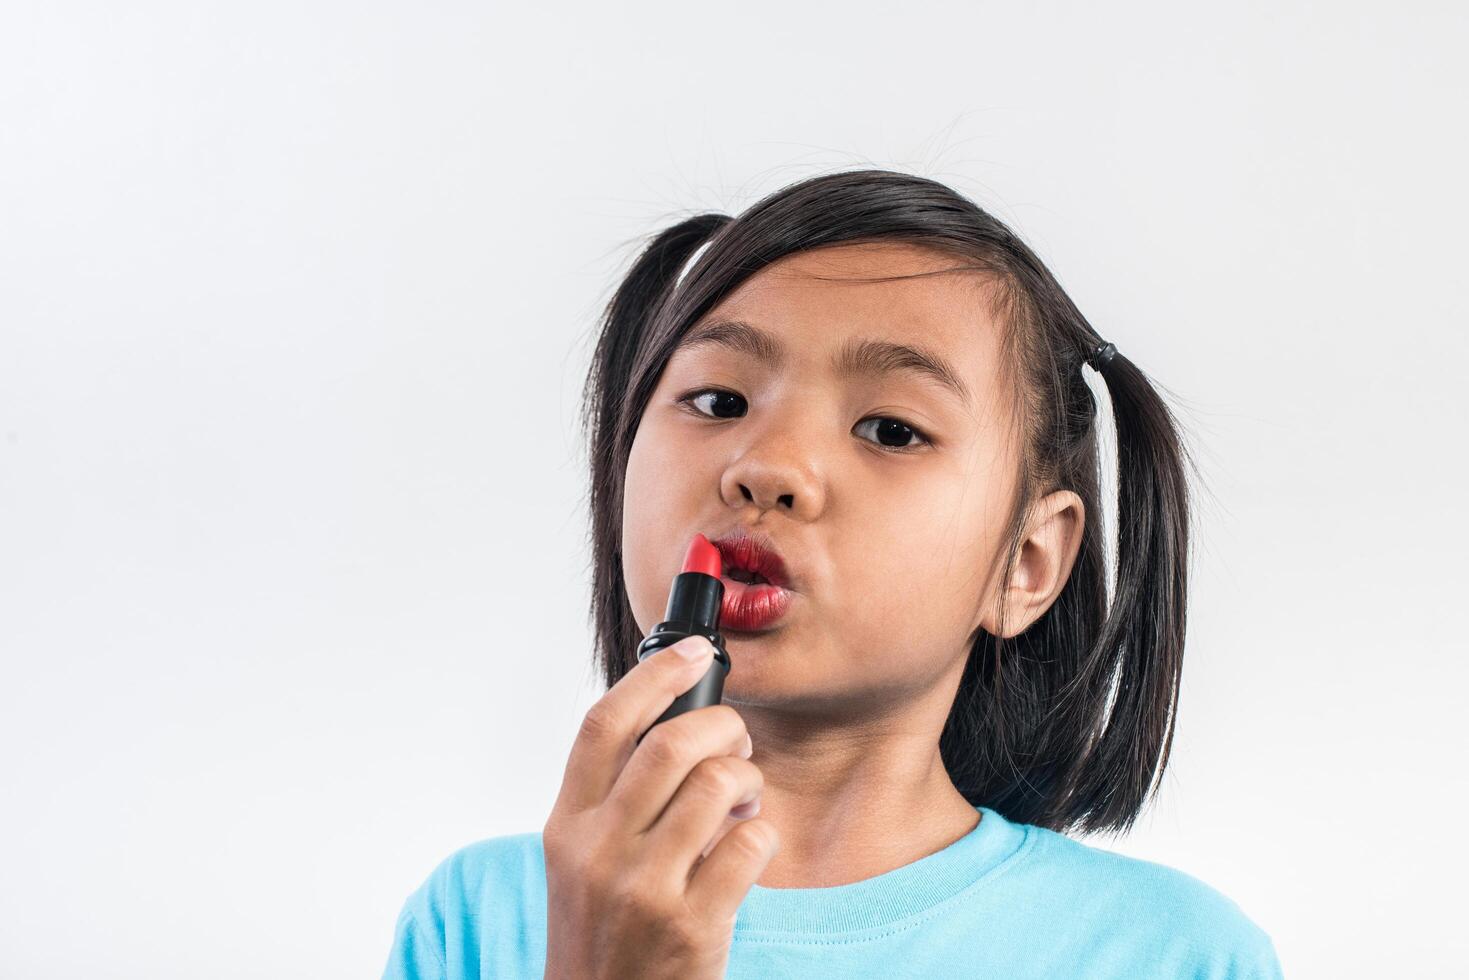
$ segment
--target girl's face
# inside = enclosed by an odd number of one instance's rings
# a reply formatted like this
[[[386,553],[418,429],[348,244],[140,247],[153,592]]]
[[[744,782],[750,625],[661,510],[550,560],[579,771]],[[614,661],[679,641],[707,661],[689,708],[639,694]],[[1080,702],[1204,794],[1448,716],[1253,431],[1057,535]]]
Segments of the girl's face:
[[[733,665],[723,691],[727,703],[832,713],[893,707],[908,694],[933,690],[962,667],[977,628],[998,632],[991,616],[1004,526],[1015,489],[1012,400],[998,377],[1000,330],[988,313],[988,281],[975,271],[868,282],[860,279],[953,269],[960,260],[917,246],[887,243],[833,247],[787,256],[753,276],[693,326],[665,369],[640,421],[627,467],[623,527],[623,569],[634,617],[645,636],[662,618],[670,586],[695,532],[714,539],[740,527],[770,536],[793,579],[793,601],[773,627],[754,633],[723,630]],[[1061,584],[1044,578],[1029,581],[1034,608],[1017,610],[1033,619]],[[716,341],[698,341],[699,328],[717,322],[743,324]],[[927,360],[951,385],[919,366]],[[903,345],[919,355],[874,345]]]

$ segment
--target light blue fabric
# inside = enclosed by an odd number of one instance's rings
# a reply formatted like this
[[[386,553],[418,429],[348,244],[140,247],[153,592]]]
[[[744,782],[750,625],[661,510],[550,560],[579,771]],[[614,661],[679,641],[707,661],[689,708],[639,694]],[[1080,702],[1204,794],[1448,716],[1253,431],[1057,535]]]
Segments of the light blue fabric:
[[[838,977],[1041,978],[1196,978],[1200,980],[1265,980],[1283,975],[1271,939],[1235,903],[1203,882],[1171,867],[1105,851],[1033,825],[1012,823],[983,805],[977,828],[941,851],[875,877],[837,887],[798,889],[751,888],[737,914],[727,973],[729,980]],[[496,837],[466,846],[443,861],[407,900],[400,914],[384,980],[478,980],[543,977],[546,938],[546,882],[540,833]]]

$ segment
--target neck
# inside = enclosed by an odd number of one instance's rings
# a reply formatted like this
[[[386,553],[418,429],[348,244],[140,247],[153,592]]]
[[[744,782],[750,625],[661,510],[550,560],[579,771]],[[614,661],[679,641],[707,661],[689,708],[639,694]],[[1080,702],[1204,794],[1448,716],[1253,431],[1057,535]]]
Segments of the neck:
[[[870,719],[849,725],[801,727],[771,711],[742,705],[740,710],[752,735],[755,762],[764,778],[760,816],[777,826],[782,846],[756,884],[772,888],[832,887],[876,876],[943,849],[976,828],[980,815],[954,786],[943,765],[938,746],[939,725],[913,723],[913,719]]]

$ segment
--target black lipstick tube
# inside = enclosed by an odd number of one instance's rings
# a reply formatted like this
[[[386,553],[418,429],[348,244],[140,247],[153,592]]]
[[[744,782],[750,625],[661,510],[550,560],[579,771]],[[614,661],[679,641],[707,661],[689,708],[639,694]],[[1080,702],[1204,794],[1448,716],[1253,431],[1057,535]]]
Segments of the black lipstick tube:
[[[709,640],[716,650],[709,669],[695,686],[680,696],[654,721],[653,726],[691,710],[720,703],[724,680],[731,667],[731,662],[718,629],[725,587],[720,579],[702,572],[686,571],[674,577],[664,618],[639,645],[637,655],[639,661],[689,636],[701,636]],[[637,737],[640,743],[646,731]]]

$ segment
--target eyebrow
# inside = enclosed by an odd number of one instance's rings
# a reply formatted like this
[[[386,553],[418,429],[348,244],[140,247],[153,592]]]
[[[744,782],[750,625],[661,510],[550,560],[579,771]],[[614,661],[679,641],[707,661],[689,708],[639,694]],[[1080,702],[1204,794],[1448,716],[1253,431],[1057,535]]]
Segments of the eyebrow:
[[[878,375],[905,372],[915,374],[939,385],[956,395],[967,407],[972,405],[971,393],[949,361],[936,353],[918,346],[881,340],[856,338],[846,342],[833,358],[833,368],[841,376]],[[715,345],[744,354],[773,367],[782,364],[786,353],[783,343],[773,334],[740,320],[718,319],[697,326],[680,340],[674,351],[705,345]]]

